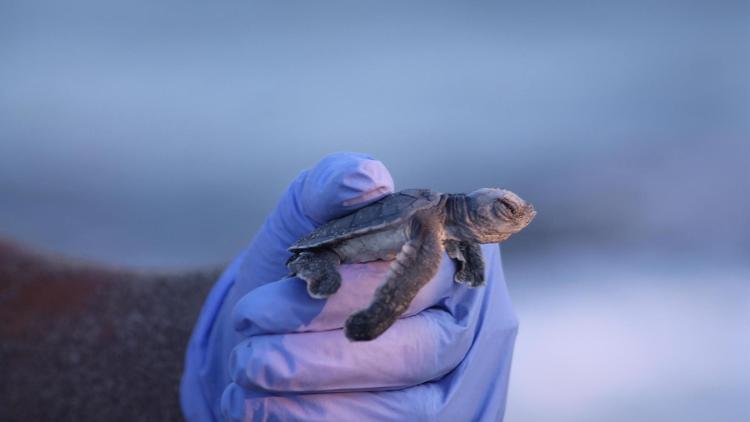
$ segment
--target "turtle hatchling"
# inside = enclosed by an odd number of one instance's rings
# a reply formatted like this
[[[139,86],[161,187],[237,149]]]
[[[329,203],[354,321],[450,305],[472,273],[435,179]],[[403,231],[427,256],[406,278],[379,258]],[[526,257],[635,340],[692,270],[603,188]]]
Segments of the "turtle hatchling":
[[[290,273],[306,281],[309,294],[316,298],[325,298],[335,293],[342,283],[338,268],[339,264],[358,263],[380,260],[393,260],[384,282],[377,290],[369,307],[353,314],[346,320],[345,333],[351,341],[367,341],[378,337],[404,313],[418,292],[437,273],[444,251],[456,264],[455,281],[477,287],[484,284],[484,262],[479,244],[501,242],[527,226],[536,214],[533,206],[508,190],[496,188],[483,188],[468,194],[445,194],[426,189],[409,189],[390,194],[348,215],[321,226],[289,247],[292,254],[287,263]]]

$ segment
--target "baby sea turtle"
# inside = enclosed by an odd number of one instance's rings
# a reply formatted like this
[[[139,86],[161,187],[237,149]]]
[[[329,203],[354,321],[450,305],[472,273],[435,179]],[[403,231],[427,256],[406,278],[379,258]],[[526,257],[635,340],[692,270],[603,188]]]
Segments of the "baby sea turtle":
[[[379,336],[403,314],[422,286],[435,276],[444,252],[458,264],[454,281],[476,287],[484,284],[484,263],[479,243],[499,243],[527,226],[536,214],[534,207],[510,191],[496,188],[483,188],[468,194],[445,194],[426,189],[410,189],[391,194],[348,215],[321,226],[289,247],[293,254],[286,263],[292,274],[306,281],[309,294],[316,298],[326,298],[337,291],[342,281],[337,268],[340,264],[367,262],[377,260],[393,260],[385,281],[377,290],[373,301],[367,308],[353,314],[346,320],[345,333],[350,340],[357,341],[371,340]]]

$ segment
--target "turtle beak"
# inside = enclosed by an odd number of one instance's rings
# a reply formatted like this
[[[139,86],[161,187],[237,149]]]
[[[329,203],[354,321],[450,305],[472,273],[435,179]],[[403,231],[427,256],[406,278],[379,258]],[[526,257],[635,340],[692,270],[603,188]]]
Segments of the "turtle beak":
[[[533,206],[529,203],[526,203],[523,207],[520,212],[516,214],[516,225],[515,232],[518,232],[522,230],[526,227],[533,221],[537,214],[537,212]]]

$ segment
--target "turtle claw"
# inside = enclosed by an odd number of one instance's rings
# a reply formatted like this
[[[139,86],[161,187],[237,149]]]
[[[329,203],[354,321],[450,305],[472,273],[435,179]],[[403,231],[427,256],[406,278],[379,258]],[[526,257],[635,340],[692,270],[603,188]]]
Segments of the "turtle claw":
[[[460,270],[462,271],[457,271],[454,276],[454,281],[458,283],[463,284],[470,281],[470,274],[466,271]]]
[[[473,288],[483,286],[485,283],[483,275],[485,275],[481,272],[477,272],[464,269],[456,272],[454,277],[454,281],[461,284],[467,284]]]

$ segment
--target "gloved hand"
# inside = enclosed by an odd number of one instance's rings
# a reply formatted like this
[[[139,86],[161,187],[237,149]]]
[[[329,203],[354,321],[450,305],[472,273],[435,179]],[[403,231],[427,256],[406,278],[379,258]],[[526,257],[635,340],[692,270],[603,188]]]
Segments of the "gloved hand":
[[[229,370],[232,381],[223,394],[221,408],[226,418],[233,420],[499,420],[503,416],[510,364],[517,323],[511,309],[502,272],[499,250],[496,245],[484,245],[487,287],[474,289],[453,282],[454,263],[445,256],[437,275],[417,296],[406,313],[380,337],[370,342],[352,343],[344,336],[342,328],[347,316],[369,304],[375,289],[384,279],[389,263],[381,262],[341,266],[342,288],[327,300],[309,298],[303,280],[285,277],[288,245],[328,220],[344,215],[393,191],[392,179],[380,162],[360,154],[333,154],[294,181],[244,255],[243,262],[235,267],[234,301],[230,296],[228,303],[236,303],[231,314],[231,323],[243,338],[229,356]]]

